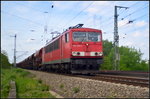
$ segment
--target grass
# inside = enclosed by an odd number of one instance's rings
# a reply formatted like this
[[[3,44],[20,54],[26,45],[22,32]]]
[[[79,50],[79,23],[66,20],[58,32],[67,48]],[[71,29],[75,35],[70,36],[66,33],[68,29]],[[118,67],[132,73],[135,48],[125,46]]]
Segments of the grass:
[[[49,91],[49,86],[48,86],[44,84],[42,84],[42,80],[37,80],[33,79],[34,76],[30,73],[25,71],[22,69],[16,68],[12,68],[12,70],[8,69],[2,69],[1,76],[1,98],[7,98],[8,96],[9,91],[10,87],[9,84],[11,80],[14,80],[16,83],[17,98],[55,98],[55,97],[51,95],[48,91]]]
[[[64,84],[60,84],[60,86],[59,86],[62,90],[64,88]]]
[[[78,93],[80,91],[79,87],[74,87],[73,90],[74,93]]]
[[[37,81],[40,83],[42,83],[42,80],[40,79]]]

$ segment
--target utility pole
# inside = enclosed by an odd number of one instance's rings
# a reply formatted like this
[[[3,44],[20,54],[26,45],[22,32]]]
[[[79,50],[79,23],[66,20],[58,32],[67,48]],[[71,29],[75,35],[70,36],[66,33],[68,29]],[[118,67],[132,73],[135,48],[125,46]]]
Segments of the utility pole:
[[[128,7],[116,6],[115,7],[114,11],[115,9],[114,14],[114,70],[118,70],[119,68],[120,55],[119,54],[119,41],[118,28],[118,17],[119,15],[117,13],[117,8],[123,8],[128,9]]]
[[[10,36],[15,38],[14,41],[14,67],[16,67],[16,39],[17,35],[15,33],[15,36]]]

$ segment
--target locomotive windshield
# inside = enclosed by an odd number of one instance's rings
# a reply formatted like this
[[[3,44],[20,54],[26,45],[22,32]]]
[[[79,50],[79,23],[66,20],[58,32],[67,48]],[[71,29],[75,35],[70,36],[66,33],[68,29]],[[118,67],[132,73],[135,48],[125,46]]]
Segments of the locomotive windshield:
[[[88,42],[99,42],[100,40],[100,33],[96,32],[73,32],[73,40],[75,41]]]

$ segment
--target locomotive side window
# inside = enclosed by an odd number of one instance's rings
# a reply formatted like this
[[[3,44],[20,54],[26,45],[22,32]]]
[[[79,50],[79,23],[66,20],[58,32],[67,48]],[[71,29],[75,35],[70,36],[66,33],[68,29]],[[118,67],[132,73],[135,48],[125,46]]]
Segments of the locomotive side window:
[[[100,33],[96,32],[73,32],[73,40],[75,41],[88,42],[99,42],[100,40]]]
[[[65,42],[69,42],[69,33],[66,33],[65,36]]]
[[[59,39],[53,42],[54,46],[54,49],[52,50],[55,50],[59,48]]]
[[[50,44],[46,46],[45,51],[47,53],[53,51],[57,49],[59,49],[59,39],[57,39],[57,40]]]
[[[52,43],[47,47],[49,48],[48,51],[49,52],[53,51],[53,43]]]

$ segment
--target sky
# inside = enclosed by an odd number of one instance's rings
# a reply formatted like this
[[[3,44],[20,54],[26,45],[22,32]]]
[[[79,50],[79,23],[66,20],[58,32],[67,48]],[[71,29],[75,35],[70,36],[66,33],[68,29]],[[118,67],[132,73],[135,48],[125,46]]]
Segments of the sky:
[[[129,7],[128,9],[122,8],[117,8],[118,18],[118,26],[119,42],[119,46],[128,46],[133,48],[140,49],[143,54],[142,59],[149,60],[149,2],[147,1],[1,1],[1,50],[5,50],[8,54],[9,60],[12,64],[13,61],[14,37],[11,36],[17,35],[17,45],[16,47],[17,51],[16,55],[17,59],[17,63],[23,60],[29,56],[33,53],[37,51],[47,43],[45,42],[51,40],[52,37],[50,33],[56,31],[61,33],[69,27],[74,26],[80,23],[84,24],[83,28],[84,27],[93,28],[102,30],[103,34],[103,40],[108,40],[113,42],[114,30],[114,6],[118,6]]]

